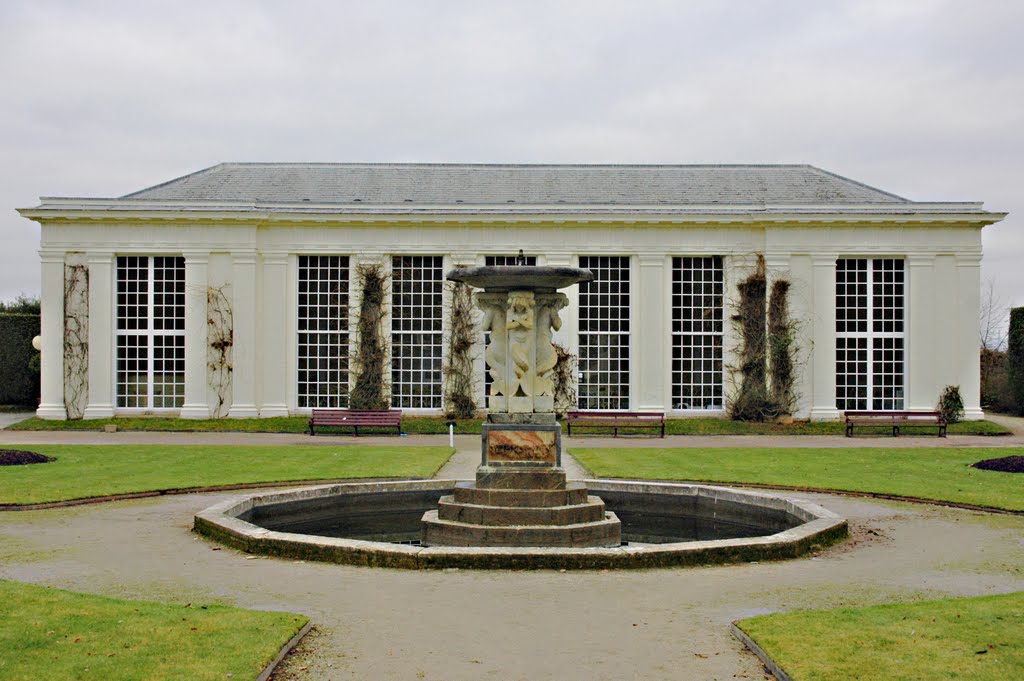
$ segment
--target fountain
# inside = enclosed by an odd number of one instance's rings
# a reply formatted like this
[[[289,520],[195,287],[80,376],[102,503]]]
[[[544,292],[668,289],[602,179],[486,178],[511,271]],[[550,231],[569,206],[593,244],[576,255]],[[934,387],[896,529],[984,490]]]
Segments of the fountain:
[[[489,414],[482,428],[482,457],[474,480],[415,480],[342,483],[257,494],[228,500],[195,514],[194,530],[248,552],[378,567],[518,569],[639,568],[792,558],[847,537],[847,520],[814,504],[763,493],[696,484],[605,480],[567,481],[563,467],[561,429],[555,418],[552,373],[555,363],[551,335],[561,324],[559,312],[568,302],[559,289],[594,279],[589,271],[575,268],[511,266],[455,269],[447,277],[484,290],[475,295],[492,341],[484,352],[492,379]]]
[[[483,329],[491,334],[485,356],[492,379],[487,420],[482,426],[482,459],[474,482],[459,482],[452,495],[441,497],[438,509],[424,513],[422,543],[426,546],[490,546],[591,547],[620,545],[621,523],[597,496],[590,496],[582,483],[568,483],[561,462],[561,426],[555,418],[553,372],[557,358],[551,335],[561,327],[559,312],[569,301],[558,289],[594,279],[590,270],[567,267],[541,267],[520,265],[453,269],[446,278],[484,290],[475,295],[477,305],[483,312]]]

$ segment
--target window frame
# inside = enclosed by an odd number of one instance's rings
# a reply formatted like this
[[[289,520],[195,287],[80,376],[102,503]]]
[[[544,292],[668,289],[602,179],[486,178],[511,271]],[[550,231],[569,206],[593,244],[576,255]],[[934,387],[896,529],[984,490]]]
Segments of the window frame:
[[[118,412],[157,412],[164,413],[178,411],[184,406],[186,374],[185,358],[186,354],[185,303],[186,285],[184,256],[171,254],[131,254],[115,256],[114,264],[113,365],[113,403]],[[140,304],[129,305],[130,296],[140,294],[140,290],[128,291],[128,270],[136,272],[145,272],[145,317],[139,316]],[[145,348],[145,381],[128,381],[128,375],[140,375],[140,371],[130,371],[127,365],[133,358],[127,356],[130,347]],[[159,281],[174,281],[174,300],[168,305],[166,298],[157,301],[155,272],[174,272],[174,278],[169,280],[165,277]],[[180,364],[180,370],[156,372],[155,365],[160,361]],[[158,348],[172,348],[172,356],[157,357]],[[175,376],[172,381],[155,381],[157,376]],[[130,386],[137,390],[134,394],[127,393]],[[174,328],[165,328],[170,319]],[[133,347],[129,342],[132,338],[137,340]],[[165,262],[169,260],[174,262],[170,268]],[[145,270],[141,266],[141,260],[145,260]],[[164,290],[160,294],[165,296],[169,293]],[[130,322],[134,322],[134,328],[130,328]],[[171,387],[170,395],[165,391]]]
[[[681,255],[672,257],[671,263],[669,301],[670,311],[670,402],[672,411],[680,411],[700,413],[725,412],[724,340],[725,336],[725,276],[724,257],[720,255]],[[699,295],[703,306],[706,297],[717,298],[712,304],[713,315],[710,321],[699,322],[693,317],[687,321],[684,316],[684,311],[697,309],[693,300],[689,306],[683,305],[686,296],[697,298],[699,293],[692,288],[688,294],[683,291],[686,282],[684,275],[686,271],[703,273],[711,272],[711,279],[702,276],[699,281],[691,277],[691,283],[703,285]],[[711,374],[713,383],[697,382],[683,383],[681,379],[685,374],[682,365],[687,360],[695,362],[712,362],[712,368],[702,366],[699,371],[690,370],[689,374]],[[684,387],[705,389],[711,387],[712,395],[702,395],[696,398],[702,401],[713,400],[710,406],[683,406]],[[711,356],[684,358],[684,351],[689,346],[693,352],[707,348],[711,348]],[[701,267],[685,268],[687,260],[700,262]],[[701,324],[702,328],[683,328],[688,321],[692,324]],[[703,287],[709,284],[713,287],[710,293]],[[701,343],[692,343],[698,339],[703,339]],[[691,403],[697,401],[690,394]],[[687,339],[691,341],[690,345],[685,344]]]
[[[893,256],[873,256],[869,257],[841,257],[836,259],[834,296],[835,314],[835,406],[838,411],[898,411],[906,409],[908,384],[907,319],[908,270],[905,258]],[[850,282],[849,275],[851,262],[864,272],[863,281]],[[850,292],[850,283],[856,283],[859,287]]]

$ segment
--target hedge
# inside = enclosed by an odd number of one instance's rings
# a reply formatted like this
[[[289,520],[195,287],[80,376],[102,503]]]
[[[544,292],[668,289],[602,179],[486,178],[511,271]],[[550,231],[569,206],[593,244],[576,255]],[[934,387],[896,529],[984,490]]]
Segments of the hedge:
[[[1008,355],[1009,383],[1010,391],[1017,413],[1024,413],[1024,307],[1011,308],[1008,343]]]
[[[40,315],[22,314],[0,314],[0,405],[27,405],[33,407],[37,405],[40,388],[39,374],[31,367],[32,359],[36,352],[31,344],[32,338],[40,333]]]

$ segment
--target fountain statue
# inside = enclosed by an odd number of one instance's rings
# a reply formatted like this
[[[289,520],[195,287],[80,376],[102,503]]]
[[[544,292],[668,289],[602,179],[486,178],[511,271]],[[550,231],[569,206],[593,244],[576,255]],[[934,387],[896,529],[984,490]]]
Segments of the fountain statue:
[[[423,518],[423,544],[428,545],[473,546],[619,546],[621,530],[619,520],[580,483],[568,483],[561,462],[561,427],[555,418],[553,373],[557,359],[551,335],[561,327],[559,311],[569,303],[559,289],[595,279],[589,270],[569,267],[517,266],[456,268],[446,278],[484,290],[475,294],[476,303],[483,313],[482,328],[490,333],[490,342],[485,352],[491,382],[487,420],[482,426],[482,459],[474,482],[458,483],[453,495],[442,497],[437,511],[428,511]]]

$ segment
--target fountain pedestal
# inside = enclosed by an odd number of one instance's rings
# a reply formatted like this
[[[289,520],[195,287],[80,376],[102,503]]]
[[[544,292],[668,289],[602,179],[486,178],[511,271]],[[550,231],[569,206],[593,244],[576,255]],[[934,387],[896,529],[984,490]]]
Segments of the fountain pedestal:
[[[438,510],[423,514],[423,545],[536,547],[599,547],[620,545],[621,524],[598,497],[589,496],[582,483],[567,483],[561,464],[561,427],[555,418],[553,372],[557,358],[552,342],[552,331],[560,328],[559,310],[567,304],[566,297],[554,289],[593,279],[591,272],[574,268],[534,267],[486,267],[455,269],[447,278],[486,289],[475,296],[478,307],[484,312],[483,327],[492,334],[485,355],[492,380],[488,418],[482,427],[482,460],[474,482],[459,483],[453,495],[441,497]]]

